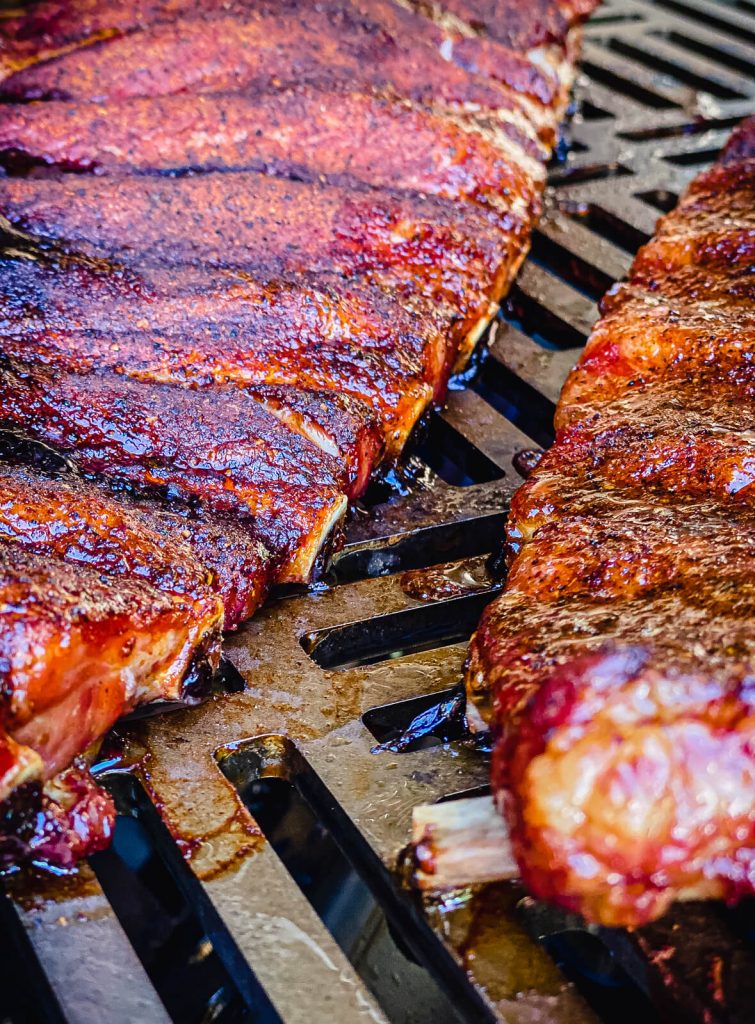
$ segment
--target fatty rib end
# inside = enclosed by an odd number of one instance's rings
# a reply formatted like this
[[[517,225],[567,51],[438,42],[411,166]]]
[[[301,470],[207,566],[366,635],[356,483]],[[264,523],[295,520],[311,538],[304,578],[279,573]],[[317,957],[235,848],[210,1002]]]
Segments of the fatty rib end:
[[[278,576],[278,583],[294,583],[305,584],[312,581],[318,561],[339,530],[346,513],[348,505],[346,495],[339,494],[316,514],[313,522],[310,526],[305,540],[294,548],[293,552],[285,561]]]
[[[44,764],[39,754],[29,746],[21,745],[0,727],[0,801],[6,800],[14,790],[25,783],[38,781],[42,779],[44,771]]]
[[[498,309],[498,302],[492,302],[485,315],[481,316],[463,338],[460,344],[452,370],[453,374],[461,373],[465,368],[483,334],[496,316]]]

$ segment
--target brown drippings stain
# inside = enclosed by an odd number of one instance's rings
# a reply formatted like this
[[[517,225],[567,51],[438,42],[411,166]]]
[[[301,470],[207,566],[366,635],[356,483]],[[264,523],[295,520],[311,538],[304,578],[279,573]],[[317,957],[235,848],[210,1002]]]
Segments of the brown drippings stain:
[[[171,816],[168,805],[153,784],[149,771],[143,767],[136,773],[151,802],[157,811],[185,861],[190,864],[212,844],[211,864],[195,872],[201,880],[207,882],[232,869],[248,855],[261,849],[266,843],[264,835],[248,812],[235,789],[229,785],[228,789],[234,801],[234,812],[213,827],[200,833],[190,834],[181,830]]]
[[[521,885],[513,881],[477,887],[459,894],[459,898],[428,907],[430,919],[435,929],[440,931],[445,942],[454,949],[470,979],[491,1001],[500,1002],[518,998],[522,993],[533,992],[546,996],[556,996],[568,989],[568,984],[543,949],[530,939],[518,918],[516,907],[523,895]]]
[[[31,866],[26,866],[4,880],[4,887],[13,900],[26,912],[41,911],[46,904],[62,904],[82,900],[96,896],[100,893],[100,888],[93,873],[87,864],[83,864],[69,874],[61,876],[38,870]]]
[[[485,562],[478,558],[472,558],[424,569],[405,571],[400,578],[400,587],[406,595],[419,601],[438,601],[485,591],[496,585],[496,581],[489,575]]]

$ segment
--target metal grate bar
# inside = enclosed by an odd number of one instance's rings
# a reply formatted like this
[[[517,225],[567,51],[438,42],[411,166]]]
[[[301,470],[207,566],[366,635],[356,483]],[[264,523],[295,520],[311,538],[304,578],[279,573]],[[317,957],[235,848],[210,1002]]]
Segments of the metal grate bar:
[[[93,874],[84,869],[70,887],[65,881],[50,882],[55,891],[52,899],[44,901],[44,893],[36,893],[36,901],[29,901],[26,892],[15,906],[19,920],[28,933],[33,948],[66,1020],[71,1024],[99,1024],[106,1019],[113,1024],[168,1024],[170,1019]]]

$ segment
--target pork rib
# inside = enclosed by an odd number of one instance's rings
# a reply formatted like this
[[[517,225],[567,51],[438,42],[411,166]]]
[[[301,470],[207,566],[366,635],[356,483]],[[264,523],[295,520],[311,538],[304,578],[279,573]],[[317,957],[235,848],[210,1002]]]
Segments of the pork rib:
[[[673,899],[720,897],[732,900],[755,892],[755,631],[755,548],[751,283],[746,278],[755,257],[755,118],[741,124],[716,166],[698,177],[634,262],[628,284],[617,287],[558,403],[556,442],[512,501],[508,525],[509,573],[505,594],[487,609],[471,644],[466,679],[473,720],[492,727],[497,737],[493,768],[494,791],[508,821],[521,874],[533,893],[607,924],[640,924],[662,913]]]
[[[0,539],[76,564],[89,566],[116,577],[136,576],[163,593],[174,594],[185,603],[189,615],[209,616],[212,623],[217,623],[217,603],[222,605],[222,629],[231,631],[258,608],[278,574],[278,558],[267,548],[253,522],[237,522],[226,516],[198,512],[123,493],[110,493],[103,487],[69,474],[52,475],[30,465],[0,462]]]
[[[36,5],[34,18],[7,19],[5,23],[6,45],[1,66],[9,73],[54,57],[67,51],[163,23],[193,17],[212,18],[234,14],[238,19],[246,18],[264,5],[242,2],[228,3],[224,0],[202,0],[198,3],[185,0],[147,0],[147,2],[125,4],[115,3],[66,5],[41,3]],[[359,3],[359,9],[368,16],[367,26],[378,19],[385,30],[392,29],[402,41],[419,39],[439,46],[445,38],[453,42],[453,49],[447,43],[443,53],[450,51],[455,63],[465,67],[464,60],[481,62],[487,73],[507,86],[534,98],[544,104],[554,104],[556,94],[552,76],[522,52],[508,49],[496,43],[491,46],[485,39],[458,33],[445,33],[439,40],[430,26],[402,11],[394,11],[384,3],[378,3]],[[509,0],[507,16],[518,14],[516,0]],[[273,14],[277,8],[268,2],[268,11]],[[349,10],[353,5],[340,3],[341,9]]]
[[[68,455],[84,471],[198,502],[213,511],[254,518],[264,535],[277,537],[282,546],[281,581],[306,581],[346,510],[347,471],[341,461],[291,430],[241,390],[215,389],[198,392],[138,382],[115,375],[80,375],[45,372],[42,368],[15,366],[6,362],[0,373],[0,421]]]
[[[336,184],[357,180],[376,186],[417,191],[452,199],[478,202],[502,213],[519,209],[537,217],[545,168],[493,124],[479,124],[465,115],[439,115],[406,101],[331,88],[303,87],[288,89],[191,96],[182,95],[93,104],[52,102],[39,104],[5,104],[0,111],[0,151],[10,168],[45,165],[72,171],[172,171],[245,170]]]
[[[275,274],[317,272],[367,280],[410,299],[415,296],[443,304],[463,322],[465,333],[488,318],[524,254],[529,221],[521,214],[507,213],[506,234],[498,216],[493,224],[483,212],[467,209],[462,212],[446,200],[391,192],[316,186],[241,172],[170,179],[76,177],[75,181],[0,180],[0,215],[15,227],[53,242],[63,251],[135,265],[206,266]]]
[[[379,463],[383,443],[390,459],[397,455],[432,398],[442,398],[456,348],[435,324],[401,309],[376,289],[334,281],[260,282],[244,274],[142,268],[124,280],[117,270],[94,272],[86,268],[50,266],[20,260],[8,265],[0,290],[4,294],[3,349],[7,355],[76,372],[110,369],[144,380],[200,386],[234,383],[281,411],[303,402],[307,394],[322,393],[303,422],[293,424],[314,439],[328,438],[329,451],[337,451],[352,465],[350,495],[361,494],[371,471]]]
[[[118,578],[104,575],[95,568],[47,557],[18,544],[1,543],[0,548],[0,601],[3,690],[2,726],[16,746],[11,766],[4,761],[1,795],[4,799],[21,782],[51,778],[104,733],[124,713],[145,700],[178,696],[217,665],[222,614],[216,598],[204,592],[205,621],[201,621],[183,596],[159,590],[135,575]]]
[[[231,11],[201,12],[175,20],[157,21],[122,35],[100,28],[100,37],[83,46],[12,72],[0,84],[0,95],[14,99],[58,98],[97,101],[190,92],[238,91],[254,85],[283,84],[328,81],[389,91],[424,104],[439,106],[474,107],[513,124],[523,132],[532,132],[518,95],[502,84],[471,73],[444,59],[437,49],[434,32],[430,41],[409,37],[398,39],[375,17],[366,16],[349,3],[318,5],[286,3],[282,4],[244,4]],[[414,23],[415,35],[423,29],[423,18]]]

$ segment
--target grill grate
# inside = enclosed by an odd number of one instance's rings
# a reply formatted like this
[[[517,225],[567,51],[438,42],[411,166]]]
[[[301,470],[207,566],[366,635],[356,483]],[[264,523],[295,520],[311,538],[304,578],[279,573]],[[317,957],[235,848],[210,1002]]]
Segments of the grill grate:
[[[454,695],[469,633],[498,585],[486,568],[501,543],[505,504],[520,479],[513,465],[517,453],[550,442],[552,405],[596,317],[595,299],[629,267],[632,255],[685,185],[721,146],[731,126],[752,110],[755,93],[755,5],[749,0],[607,0],[585,29],[584,59],[568,146],[553,170],[546,212],[516,285],[480,354],[395,480],[375,488],[353,522],[327,589],[282,595],[227,643],[222,696],[199,709],[142,720],[114,736],[100,768],[121,812],[113,850],[97,856],[80,877],[43,883],[12,878],[4,914],[7,1019],[154,1024],[167,1021],[416,1022],[435,1020],[617,1022],[631,1019],[745,1022],[755,1011],[752,908],[686,905],[636,936],[594,930],[530,901],[515,885],[501,885],[421,907],[394,882],[397,858],[408,837],[412,806],[486,787],[487,755],[454,729],[432,728],[405,753],[371,752],[377,740],[395,739],[415,715]]]

